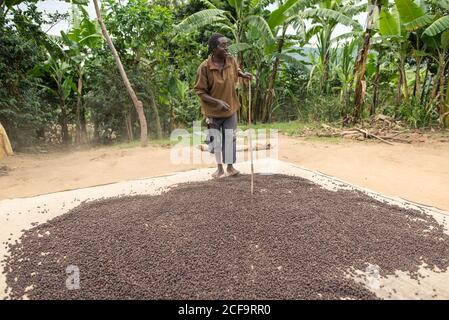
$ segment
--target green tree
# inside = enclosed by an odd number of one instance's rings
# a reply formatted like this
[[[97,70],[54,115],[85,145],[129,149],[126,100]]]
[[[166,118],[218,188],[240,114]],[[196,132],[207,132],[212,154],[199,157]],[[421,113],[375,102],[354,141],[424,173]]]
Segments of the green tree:
[[[61,36],[63,43],[67,46],[65,51],[71,63],[76,71],[77,83],[77,88],[76,93],[77,97],[76,110],[76,133],[75,142],[78,143],[82,142],[85,143],[87,134],[86,129],[85,111],[83,105],[83,86],[85,74],[85,67],[86,61],[92,49],[100,47],[102,44],[101,34],[99,32],[98,24],[90,20],[87,11],[81,6],[73,6],[73,12],[72,27],[68,33],[61,32]],[[81,12],[82,16],[79,20],[79,12]]]
[[[310,30],[309,37],[316,35],[318,40],[317,47],[319,54],[319,58],[318,62],[322,71],[320,79],[320,93],[329,92],[328,80],[329,76],[330,55],[332,42],[332,36],[338,24],[352,27],[354,33],[361,30],[361,26],[353,17],[366,9],[366,4],[356,5],[351,1],[341,0],[326,0],[324,1],[315,1],[311,4],[317,4],[318,8],[314,6],[298,13],[298,18],[302,20],[310,19],[312,23]]]
[[[97,0],[93,0],[97,17],[99,23],[104,37],[113,55],[122,78],[126,88],[130,96],[138,115],[141,129],[140,141],[142,147],[147,146],[148,142],[148,134],[147,123],[143,108],[143,104],[137,97],[130,83],[119,56],[110,37],[108,33],[102,17],[99,5]]]
[[[167,49],[163,48],[170,40],[170,35],[172,30],[173,18],[169,8],[156,4],[148,5],[147,0],[130,0],[125,4],[114,1],[107,1],[108,12],[104,19],[109,31],[114,38],[118,49],[129,60],[129,64],[135,66],[140,65],[140,71],[146,73],[148,84],[142,94],[149,97],[148,102],[151,108],[155,118],[155,125],[157,137],[162,139],[162,131],[161,122],[155,96],[155,87],[157,72],[157,68],[169,68],[169,53]]]
[[[65,16],[55,15],[45,18],[37,9],[35,4],[29,3],[20,7],[14,6],[6,7],[4,2],[0,9],[0,120],[4,125],[9,134],[14,148],[28,147],[36,142],[36,131],[38,137],[43,138],[44,127],[57,115],[57,110],[52,105],[53,96],[48,96],[45,89],[41,87],[42,79],[34,77],[30,72],[35,66],[44,62],[47,58],[46,51],[44,47],[50,45],[45,34],[41,29],[42,24],[53,24]]]

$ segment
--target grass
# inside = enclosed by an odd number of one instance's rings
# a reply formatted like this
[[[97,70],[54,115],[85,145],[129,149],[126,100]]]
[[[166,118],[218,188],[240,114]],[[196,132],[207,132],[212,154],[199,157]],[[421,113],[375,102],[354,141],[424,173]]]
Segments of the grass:
[[[290,121],[288,122],[277,122],[265,124],[256,124],[252,125],[252,129],[277,129],[279,133],[284,135],[295,136],[302,135],[305,130],[315,129],[320,127],[320,123],[308,123],[297,121]],[[239,125],[239,127],[242,131],[248,129],[248,125]]]
[[[277,129],[279,134],[291,136],[302,136],[307,131],[322,128],[320,122],[312,122],[291,121],[287,122],[280,122],[257,124],[253,124],[252,127],[256,132],[257,137],[257,130],[262,129],[270,130],[271,129]],[[181,139],[178,141],[171,141],[169,137],[162,139],[149,138],[149,145],[159,147],[170,147],[180,143],[183,145],[192,145],[192,137]],[[341,141],[341,138],[337,137],[306,136],[304,140],[332,143],[337,143]],[[140,146],[140,140],[136,140],[131,142],[125,142],[114,144],[114,147],[120,149],[125,149]],[[196,137],[193,145],[202,144],[205,137],[200,138]],[[248,129],[248,125],[238,125],[238,129],[243,130],[243,131]],[[181,128],[188,132],[191,136],[193,128]],[[200,129],[204,130],[207,128],[203,127]],[[267,132],[267,137],[269,137],[269,132]]]
[[[148,141],[148,145],[158,147],[170,147],[178,143],[177,141],[172,141],[168,138],[164,139],[151,139],[151,137]],[[132,148],[140,146],[140,140],[133,140],[135,141],[127,142],[121,142],[113,145],[114,148],[121,149],[125,149]]]

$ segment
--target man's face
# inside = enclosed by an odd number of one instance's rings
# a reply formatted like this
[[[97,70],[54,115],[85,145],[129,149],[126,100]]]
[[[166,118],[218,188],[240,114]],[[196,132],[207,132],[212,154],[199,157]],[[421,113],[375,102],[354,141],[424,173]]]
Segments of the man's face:
[[[228,49],[230,41],[226,37],[222,37],[218,39],[218,44],[216,48],[214,50],[214,55],[218,57],[225,57],[229,55],[229,53]]]

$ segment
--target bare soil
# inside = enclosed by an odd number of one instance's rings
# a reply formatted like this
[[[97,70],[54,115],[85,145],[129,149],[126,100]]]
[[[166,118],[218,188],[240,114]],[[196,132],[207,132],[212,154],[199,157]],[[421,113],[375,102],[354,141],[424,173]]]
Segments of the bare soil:
[[[421,140],[409,144],[397,143],[390,145],[377,141],[356,141],[339,138],[315,138],[311,137],[299,138],[279,136],[279,159],[327,174],[389,196],[399,197],[449,211],[449,189],[447,185],[449,178],[449,144],[440,136],[433,138],[422,136]],[[0,160],[2,171],[0,178],[0,199],[23,197],[110,183],[125,180],[137,179],[179,171],[183,171],[208,166],[203,164],[185,164],[175,165],[170,162],[170,149],[166,147],[130,148],[122,149],[115,147],[104,147],[70,152],[59,152],[44,154],[20,154]]]

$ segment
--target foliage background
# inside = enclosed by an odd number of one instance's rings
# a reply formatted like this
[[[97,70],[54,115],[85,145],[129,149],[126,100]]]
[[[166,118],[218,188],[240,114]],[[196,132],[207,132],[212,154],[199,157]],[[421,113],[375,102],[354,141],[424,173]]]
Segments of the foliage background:
[[[240,0],[216,0],[162,1],[133,0],[125,1],[106,0],[101,2],[103,18],[137,95],[143,102],[151,138],[164,138],[176,127],[190,127],[193,120],[202,119],[198,99],[193,90],[198,65],[207,57],[207,39],[212,33],[221,32],[233,41],[232,50],[242,67],[253,74],[253,118],[256,123],[298,120],[305,121],[341,122],[354,112],[357,67],[355,63],[363,46],[366,30],[354,18],[362,12],[369,12],[371,3],[379,9],[374,13],[373,26],[363,79],[365,84],[360,117],[364,118],[379,114],[385,114],[404,121],[414,128],[443,127],[449,125],[449,15],[449,0],[371,0],[367,1],[347,0]],[[19,149],[39,143],[67,144],[108,143],[119,140],[133,140],[139,133],[139,122],[109,50],[102,39],[97,22],[89,17],[83,6],[84,0],[74,1],[72,14],[45,15],[38,11],[34,1],[7,0],[0,3],[0,122],[5,126],[14,148]],[[42,28],[62,19],[69,21],[71,29],[57,37],[46,34]],[[248,117],[246,90],[239,85],[243,106],[239,113],[239,121],[245,123]],[[347,25],[352,31],[338,37],[334,37],[336,25]],[[311,45],[313,39],[318,45]]]

